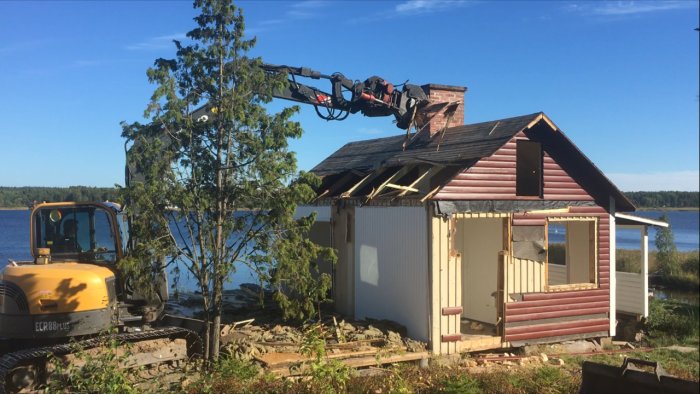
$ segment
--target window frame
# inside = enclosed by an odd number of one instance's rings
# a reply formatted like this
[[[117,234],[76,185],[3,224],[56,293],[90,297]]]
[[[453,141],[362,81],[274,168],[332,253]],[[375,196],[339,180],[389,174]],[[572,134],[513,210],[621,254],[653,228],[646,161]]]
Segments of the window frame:
[[[580,290],[598,289],[600,287],[599,274],[600,273],[599,266],[599,218],[594,216],[577,216],[575,217],[547,217],[545,223],[545,273],[544,290],[547,292],[554,292]],[[558,285],[549,285],[549,251],[550,247],[549,238],[549,226],[550,222],[560,223],[573,222],[589,222],[589,282],[581,283],[570,283]],[[565,244],[565,248],[568,249],[569,238],[569,233],[567,229]],[[567,260],[566,268],[568,274],[569,265]]]

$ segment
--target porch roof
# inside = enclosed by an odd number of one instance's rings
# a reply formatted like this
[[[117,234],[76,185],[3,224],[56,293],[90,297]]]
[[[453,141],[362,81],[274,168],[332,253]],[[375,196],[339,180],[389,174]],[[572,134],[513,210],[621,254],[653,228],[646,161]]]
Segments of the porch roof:
[[[660,221],[638,216],[618,212],[614,214],[616,219],[616,224],[625,225],[637,225],[654,226],[667,228],[670,225],[666,222]]]

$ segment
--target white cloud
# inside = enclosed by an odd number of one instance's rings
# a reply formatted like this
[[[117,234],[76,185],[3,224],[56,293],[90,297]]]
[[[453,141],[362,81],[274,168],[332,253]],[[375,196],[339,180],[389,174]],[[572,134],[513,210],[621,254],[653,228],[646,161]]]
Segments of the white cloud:
[[[659,191],[663,190],[684,191],[700,191],[700,171],[696,170],[685,170],[683,171],[660,172],[646,173],[608,173],[607,175],[612,182],[621,190],[626,191]]]
[[[169,48],[173,48],[173,40],[184,40],[187,38],[185,33],[176,33],[174,34],[166,35],[149,38],[141,42],[125,46],[127,50],[153,50]]]
[[[608,2],[601,6],[597,6],[593,10],[594,13],[602,15],[609,15],[613,16],[618,15],[630,15],[664,11],[691,8],[696,7],[696,3],[692,1],[663,1],[659,2],[647,1],[619,1],[617,2]]]
[[[647,14],[675,10],[697,8],[699,4],[695,1],[675,0],[668,0],[666,1],[612,1],[568,4],[565,8],[567,11],[580,13],[586,15],[590,15],[614,17],[637,16],[643,14]]]
[[[247,35],[254,35],[264,31],[267,31],[290,22],[315,18],[321,15],[320,10],[330,4],[330,1],[318,0],[306,0],[289,5],[287,9],[282,13],[283,18],[273,18],[265,20],[262,20],[252,27],[246,29]]]
[[[418,14],[429,13],[445,9],[464,6],[467,2],[464,0],[409,0],[396,5],[395,11],[400,14]]]
[[[384,20],[440,12],[475,4],[479,2],[475,0],[409,0],[396,4],[392,9],[379,10],[371,14],[366,14],[359,17],[347,19],[347,22],[351,24],[361,24],[374,22]],[[375,4],[381,4],[380,2]]]

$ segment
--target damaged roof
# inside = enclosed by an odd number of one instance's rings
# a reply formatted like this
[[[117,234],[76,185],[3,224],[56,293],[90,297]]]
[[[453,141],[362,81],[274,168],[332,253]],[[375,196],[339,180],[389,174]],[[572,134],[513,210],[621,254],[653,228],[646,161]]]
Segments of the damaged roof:
[[[418,181],[426,182],[428,173],[433,179],[427,183],[432,188],[437,184],[444,185],[461,170],[468,168],[481,159],[492,155],[522,130],[529,135],[531,130],[536,130],[537,138],[547,152],[557,152],[556,159],[583,187],[597,195],[596,199],[603,206],[609,205],[608,196],[613,196],[617,211],[635,211],[635,206],[561,131],[543,112],[448,128],[432,137],[422,136],[409,143],[407,149],[402,149],[407,137],[403,135],[348,143],[310,170],[324,179],[318,197],[352,197],[367,196],[367,201],[376,197],[402,197],[416,191]],[[395,185],[398,180],[413,181],[409,186]],[[388,193],[380,194],[387,187],[395,189]],[[432,172],[424,170],[426,166],[436,168]],[[424,200],[431,197],[432,192],[424,195]]]
[[[403,135],[348,143],[316,166],[311,171],[320,176],[324,176],[352,170],[365,171],[379,168],[421,163],[435,164],[447,166],[464,165],[492,154],[515,135],[533,122],[539,119],[542,113],[526,115],[493,121],[453,127],[445,130],[443,136],[439,135],[431,139],[417,139],[404,151],[402,147],[407,136]]]

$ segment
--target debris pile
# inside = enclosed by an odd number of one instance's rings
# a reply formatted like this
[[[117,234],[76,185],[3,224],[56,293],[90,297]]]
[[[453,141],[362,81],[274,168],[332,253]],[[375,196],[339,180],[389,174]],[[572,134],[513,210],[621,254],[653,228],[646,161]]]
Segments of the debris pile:
[[[426,343],[405,337],[405,328],[389,321],[372,320],[349,322],[342,320],[338,322],[335,316],[324,320],[324,326],[329,328],[326,340],[326,351],[329,356],[361,352],[365,354],[373,354],[383,352],[422,352],[426,350]],[[299,351],[304,342],[304,332],[301,327],[279,324],[242,324],[237,327],[226,326],[222,331],[222,343],[226,343],[223,350],[235,358],[243,360],[260,360],[261,356],[270,353],[295,353]]]
[[[223,321],[231,323],[222,325],[221,337],[222,353],[237,359],[256,362],[271,372],[284,376],[303,374],[303,370],[312,358],[301,354],[302,347],[310,339],[304,327],[287,323],[281,319],[281,312],[272,300],[272,294],[253,284],[242,284],[239,289],[226,290],[224,296]],[[398,362],[428,359],[427,344],[407,337],[406,328],[392,321],[367,319],[362,321],[346,321],[340,315],[327,313],[320,326],[322,330],[321,337],[325,342],[325,358],[335,359],[355,368]],[[167,302],[165,309],[167,324],[185,327],[201,332],[204,326],[201,294],[190,292],[182,292]],[[261,298],[265,306],[261,309]]]
[[[351,322],[343,320],[338,321],[337,316],[331,316],[323,321],[323,339],[325,343],[325,359],[335,359],[355,368],[387,363],[422,360],[428,357],[425,343],[405,337],[405,329],[393,322],[372,320]],[[315,358],[300,353],[308,337],[303,328],[277,322],[253,324],[254,318],[224,326],[221,339],[223,344],[222,352],[236,359],[256,362],[270,372],[283,376],[287,376],[303,374],[307,363]]]

